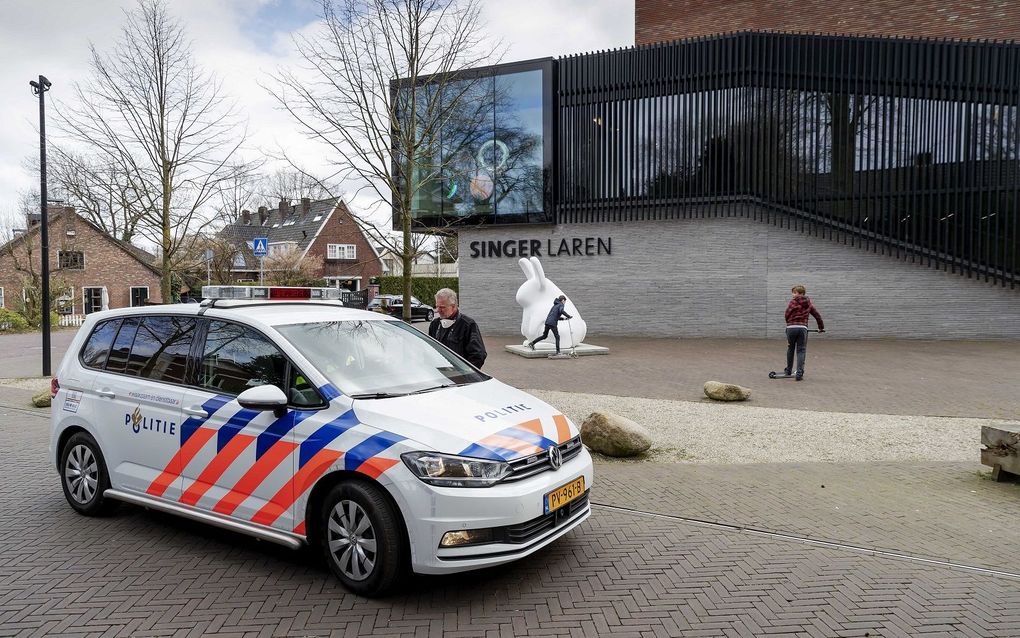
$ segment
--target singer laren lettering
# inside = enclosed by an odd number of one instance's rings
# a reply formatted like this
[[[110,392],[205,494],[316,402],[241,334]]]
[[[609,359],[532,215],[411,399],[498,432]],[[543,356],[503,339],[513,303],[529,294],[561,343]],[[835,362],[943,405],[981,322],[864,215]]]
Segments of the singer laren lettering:
[[[564,238],[547,238],[544,243],[538,239],[492,240],[472,240],[468,245],[470,258],[511,258],[515,259],[531,257],[591,257],[612,255],[612,237],[566,237]]]

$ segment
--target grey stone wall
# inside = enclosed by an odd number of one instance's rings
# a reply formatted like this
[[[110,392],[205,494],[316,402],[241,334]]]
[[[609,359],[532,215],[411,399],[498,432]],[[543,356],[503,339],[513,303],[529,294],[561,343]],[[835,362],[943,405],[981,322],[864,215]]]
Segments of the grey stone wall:
[[[466,229],[460,231],[460,285],[462,309],[479,322],[484,334],[519,335],[521,313],[514,296],[524,277],[515,257],[471,258],[469,245],[472,241],[540,239],[545,273],[575,302],[588,325],[588,342],[597,342],[598,335],[673,337],[783,337],[783,314],[793,284],[804,283],[834,338],[1020,339],[1020,291],[999,287],[744,217],[719,218],[531,227]],[[548,243],[577,237],[612,238],[612,255],[595,256],[546,256]]]

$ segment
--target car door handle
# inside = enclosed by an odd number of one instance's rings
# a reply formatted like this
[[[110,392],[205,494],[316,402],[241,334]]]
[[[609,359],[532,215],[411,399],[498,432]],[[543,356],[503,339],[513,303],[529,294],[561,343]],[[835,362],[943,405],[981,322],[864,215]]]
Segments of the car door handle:
[[[189,407],[183,408],[183,412],[188,415],[195,416],[202,418],[208,418],[208,412],[199,406],[193,406]]]
[[[99,396],[114,399],[116,395],[114,391],[103,389],[105,390],[97,390],[96,392]]]

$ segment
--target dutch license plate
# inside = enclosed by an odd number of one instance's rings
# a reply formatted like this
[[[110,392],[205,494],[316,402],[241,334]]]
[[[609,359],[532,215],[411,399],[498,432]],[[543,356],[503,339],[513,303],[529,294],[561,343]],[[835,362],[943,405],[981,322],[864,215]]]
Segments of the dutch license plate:
[[[558,488],[544,495],[544,505],[545,515],[560,508],[581,496],[585,492],[584,477],[583,475],[569,483]]]

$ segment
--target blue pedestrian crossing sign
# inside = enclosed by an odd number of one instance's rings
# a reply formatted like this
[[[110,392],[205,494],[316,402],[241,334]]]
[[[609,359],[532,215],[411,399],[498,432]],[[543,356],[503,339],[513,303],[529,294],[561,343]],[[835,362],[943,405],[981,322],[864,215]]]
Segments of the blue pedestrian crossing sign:
[[[264,237],[253,238],[252,248],[254,256],[259,257],[265,257],[268,253],[268,239]]]

